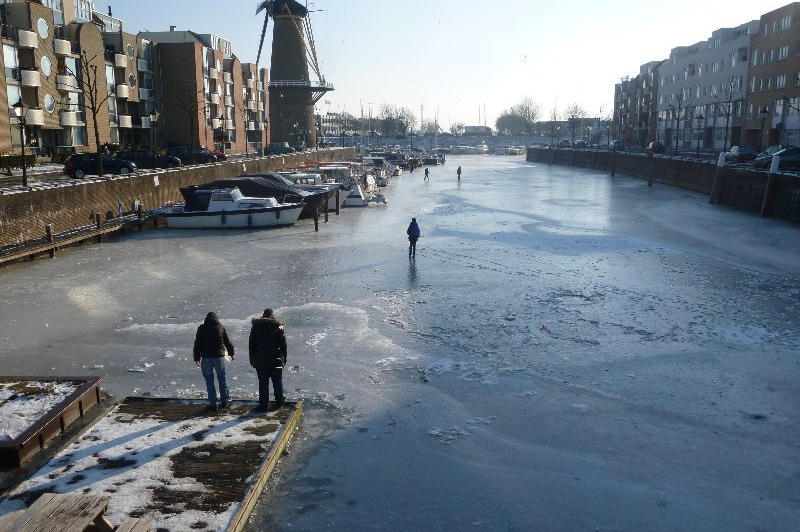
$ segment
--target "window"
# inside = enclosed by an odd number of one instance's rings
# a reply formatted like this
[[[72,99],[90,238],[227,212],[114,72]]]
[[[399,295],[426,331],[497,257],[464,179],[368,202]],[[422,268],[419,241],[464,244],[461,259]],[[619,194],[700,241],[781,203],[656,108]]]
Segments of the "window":
[[[696,98],[700,98],[701,93],[701,89],[699,85],[698,86],[697,84],[695,94],[696,92]]]
[[[135,88],[136,86],[137,79],[136,74],[132,73],[128,75],[128,83],[130,87],[131,88]]]
[[[790,28],[791,24],[791,15],[787,15],[781,18],[781,25],[780,27],[782,31],[788,30]]]
[[[769,62],[773,62],[775,59],[775,49],[771,49],[769,53]]]
[[[44,100],[45,109],[51,114],[55,111],[55,107],[56,101],[54,96],[49,93],[45,95]]]
[[[768,78],[766,78],[764,90],[770,90],[771,86],[771,82],[772,78],[770,77]]]
[[[43,18],[39,18],[37,22],[37,30],[39,34],[42,39],[47,39],[49,35],[49,26]]]
[[[762,64],[766,63],[766,51],[761,51],[761,53],[759,63]]]
[[[794,80],[795,86],[800,86],[800,72],[796,72],[794,76]]]
[[[75,17],[77,20],[77,22],[91,22],[92,0],[75,0]]]
[[[773,20],[772,23],[772,33],[775,33],[776,31],[777,25],[775,20]]]
[[[52,64],[50,60],[47,56],[43,56],[40,61],[40,68],[42,73],[45,77],[49,77],[52,72]]]
[[[780,74],[775,77],[775,88],[778,89],[782,89],[785,87],[786,83],[786,77],[784,74]]]
[[[748,119],[752,119],[754,114],[754,107],[752,103],[748,103],[747,108],[747,117]]]
[[[787,59],[788,55],[789,48],[788,45],[784,45],[778,48],[778,59],[781,60]]]
[[[17,47],[3,44],[3,56],[5,68],[5,78],[16,79],[19,77]]]
[[[114,67],[107,64],[105,68],[106,74],[106,81],[109,92],[115,92],[115,85]]]
[[[717,94],[717,86],[715,85],[714,84],[711,88],[711,94],[712,96],[716,96]]]
[[[781,99],[779,99],[774,101],[773,110],[774,108],[774,116],[777,117],[781,117],[783,113],[784,101]]]
[[[757,84],[757,90],[760,91],[764,90],[764,86],[763,79],[759,78]]]
[[[731,52],[730,56],[730,64],[732,68],[735,67],[736,63],[736,52]]]
[[[712,72],[715,73],[719,72],[720,68],[720,63],[721,62],[717,61],[713,63],[712,68]]]
[[[753,75],[750,79],[749,88],[749,92],[751,93],[755,92],[756,83],[756,79]]]
[[[14,113],[13,112],[12,106],[19,102],[21,98],[21,93],[19,85],[7,85],[7,100],[10,114]]]

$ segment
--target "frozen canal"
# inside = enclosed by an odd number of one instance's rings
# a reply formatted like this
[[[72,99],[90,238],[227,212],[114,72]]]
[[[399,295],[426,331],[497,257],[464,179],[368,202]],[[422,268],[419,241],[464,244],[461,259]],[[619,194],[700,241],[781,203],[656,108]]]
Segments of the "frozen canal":
[[[0,269],[4,296],[0,304],[0,374],[99,374],[114,394],[197,395],[205,388],[190,355],[194,332],[208,311],[218,311],[237,349],[228,378],[236,397],[253,397],[257,386],[246,356],[249,319],[270,305],[287,326],[290,369],[284,377],[291,398],[304,398],[306,415],[288,456],[283,459],[252,521],[253,530],[607,530],[797,531],[800,522],[800,228],[707,204],[707,198],[685,191],[594,171],[528,164],[517,158],[451,156],[446,166],[432,169],[429,184],[420,170],[393,181],[387,205],[346,211],[316,235],[307,223],[287,230],[252,232],[151,231],[61,253],[57,258]],[[411,216],[418,217],[423,235],[415,264],[407,261],[405,230]],[[454,182],[458,164],[464,168],[462,184]]]

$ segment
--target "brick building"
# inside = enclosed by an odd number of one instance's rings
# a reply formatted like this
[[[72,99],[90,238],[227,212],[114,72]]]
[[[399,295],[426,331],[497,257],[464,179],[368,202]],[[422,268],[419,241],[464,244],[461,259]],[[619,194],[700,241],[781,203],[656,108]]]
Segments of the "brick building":
[[[259,150],[269,142],[267,70],[241,64],[233,53],[229,42],[215,35],[171,31],[134,34],[124,32],[124,23],[111,14],[96,12],[92,0],[4,0],[0,5],[3,53],[0,57],[4,74],[0,79],[0,153],[18,152],[24,137],[27,151],[58,159],[75,152],[96,151],[103,144],[150,148],[154,140],[157,148],[184,145],[224,148],[235,153]],[[18,120],[12,110],[21,101],[25,119]],[[150,116],[154,110],[161,115],[153,130]]]
[[[746,117],[742,143],[760,148],[781,143],[796,145],[800,142],[800,2],[795,2],[761,16],[757,31],[752,35],[748,78],[747,82]]]

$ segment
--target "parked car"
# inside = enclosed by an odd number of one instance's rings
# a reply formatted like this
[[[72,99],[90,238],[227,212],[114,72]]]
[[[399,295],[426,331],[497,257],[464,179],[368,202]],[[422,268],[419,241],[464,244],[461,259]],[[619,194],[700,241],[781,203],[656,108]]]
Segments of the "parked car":
[[[66,162],[63,170],[65,174],[77,179],[82,179],[89,175],[99,175],[99,159],[100,155],[93,153],[83,153],[71,155]],[[135,172],[137,168],[136,164],[130,161],[118,158],[102,155],[103,173],[125,175]]]
[[[769,169],[774,155],[780,156],[779,171],[790,170],[796,171],[800,169],[800,148],[796,147],[790,147],[779,151],[771,155],[760,157],[754,161],[754,167],[762,169]]]
[[[121,151],[116,154],[116,158],[134,162],[138,168],[153,168],[153,154],[152,150],[129,150]],[[163,154],[156,154],[155,159],[156,168],[175,168],[182,164],[180,159],[176,157]]]
[[[740,163],[745,162],[752,162],[758,153],[755,148],[748,146],[733,146],[729,151],[725,153],[725,161],[728,162]]]
[[[770,157],[776,153],[785,149],[796,147],[791,145],[774,145],[769,147],[763,152],[759,153],[756,159],[769,156]]]
[[[218,161],[225,161],[229,160],[227,155],[224,151],[217,149],[216,149],[212,152],[215,157],[216,157]]]
[[[560,147],[564,147],[568,148],[571,147],[571,143],[569,139],[563,139],[565,140],[561,140],[558,145]]]
[[[660,154],[665,152],[665,147],[663,143],[659,142],[650,142],[646,149],[646,152],[652,154]]]
[[[268,145],[267,154],[270,155],[279,155],[293,153],[296,151],[289,146],[288,142],[279,142],[277,143],[271,143]]]
[[[211,151],[205,148],[199,147],[192,148],[190,147],[175,147],[166,149],[166,155],[180,159],[185,164],[200,164],[216,162],[217,159]]]
[[[624,142],[621,140],[613,140],[611,143],[611,150],[614,151],[621,151],[625,149]]]
[[[587,146],[586,142],[582,140],[577,140],[575,143],[574,147],[577,148],[586,148]]]

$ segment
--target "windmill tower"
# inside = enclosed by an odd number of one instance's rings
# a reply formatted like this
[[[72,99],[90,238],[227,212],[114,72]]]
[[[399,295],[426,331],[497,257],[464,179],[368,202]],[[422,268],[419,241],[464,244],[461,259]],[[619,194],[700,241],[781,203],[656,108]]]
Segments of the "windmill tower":
[[[308,147],[317,147],[317,134],[314,113],[314,106],[326,92],[334,90],[333,86],[325,81],[320,70],[307,8],[295,0],[271,0],[260,4],[257,12],[265,11],[266,16],[262,38],[262,45],[268,19],[272,18],[274,22],[269,93],[271,138],[273,142],[288,142],[291,146],[303,142]],[[316,79],[312,80],[308,70],[310,66]]]

